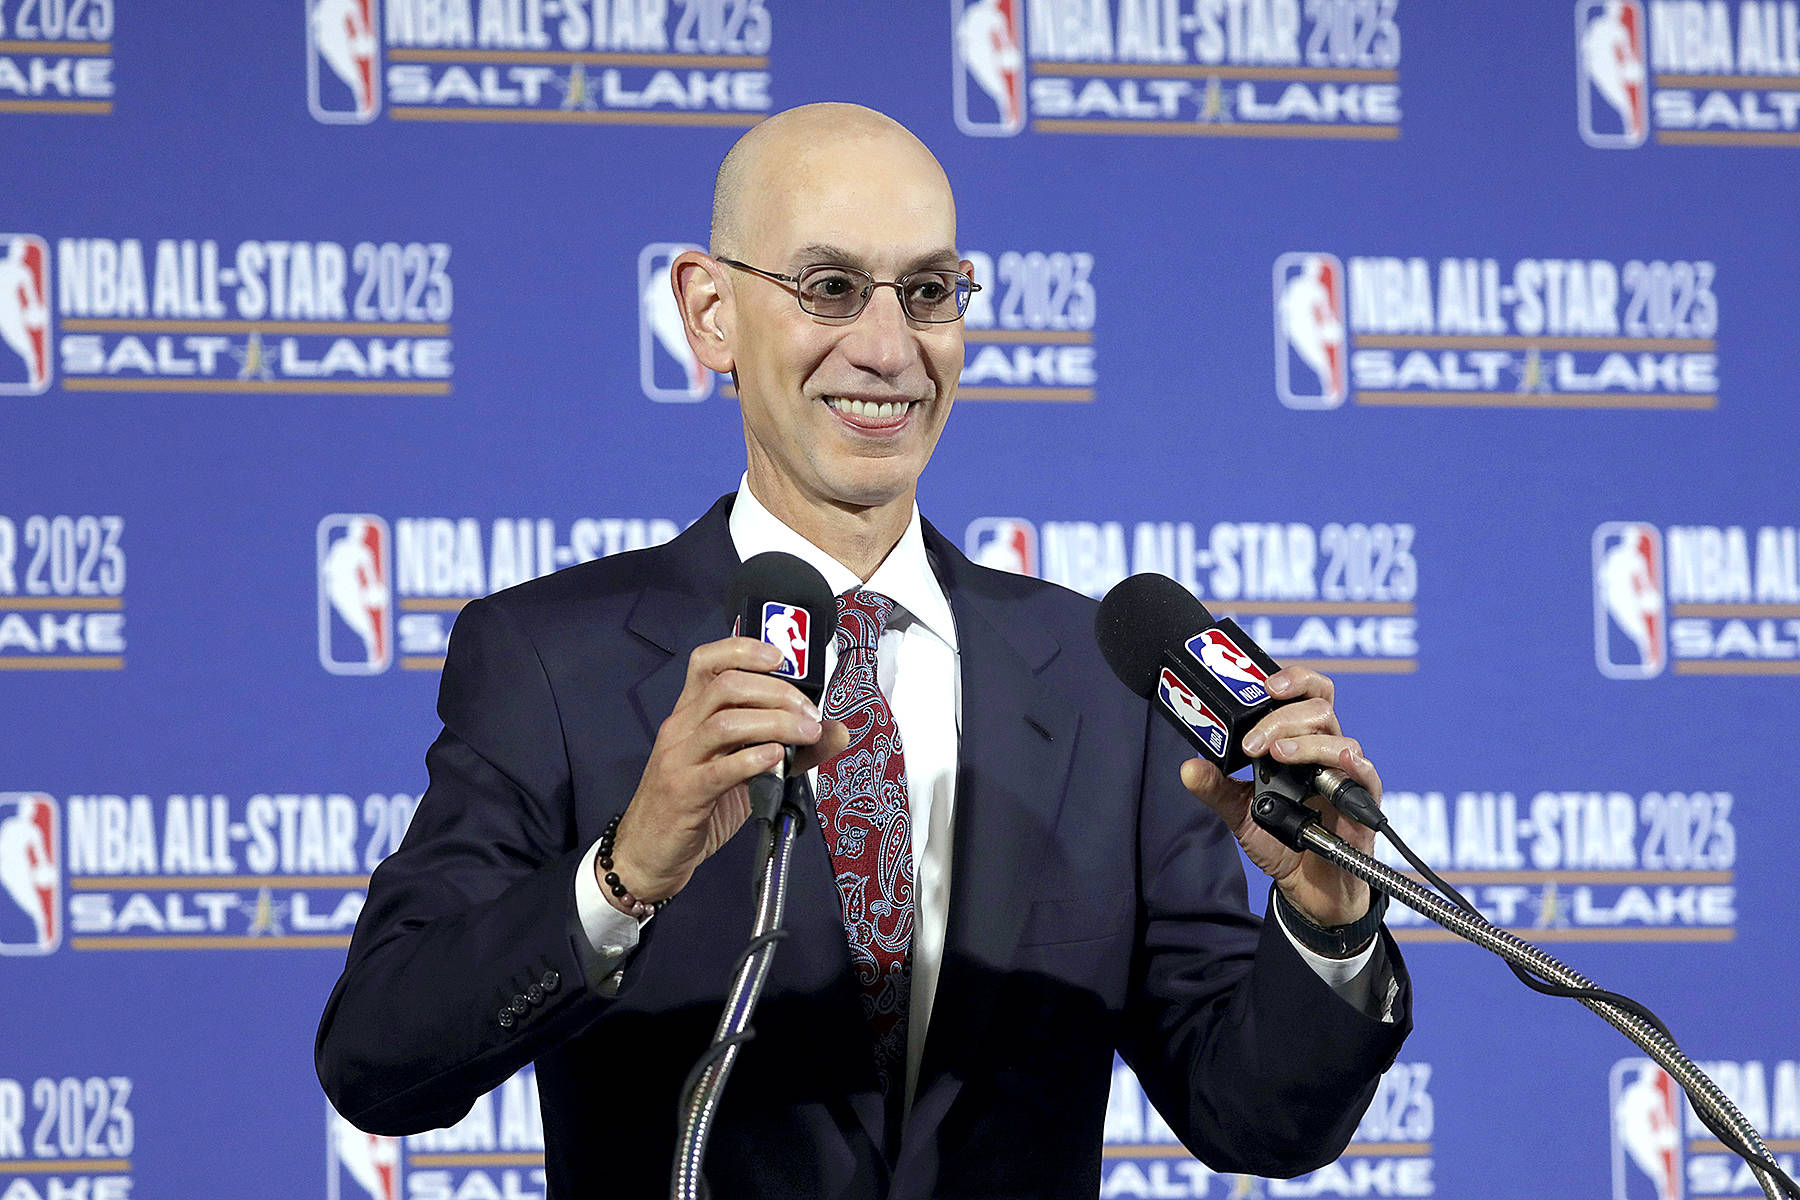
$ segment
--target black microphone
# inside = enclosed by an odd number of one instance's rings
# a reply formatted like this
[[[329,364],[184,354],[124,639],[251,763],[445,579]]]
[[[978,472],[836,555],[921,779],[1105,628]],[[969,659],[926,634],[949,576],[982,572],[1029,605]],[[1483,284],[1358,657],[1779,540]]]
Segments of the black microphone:
[[[1242,737],[1277,704],[1265,685],[1268,677],[1281,669],[1232,620],[1217,621],[1182,585],[1165,575],[1144,572],[1121,581],[1102,599],[1096,619],[1096,639],[1109,666],[1126,686],[1151,702],[1200,754],[1229,776],[1252,761],[1242,748]],[[1388,822],[1367,790],[1337,768],[1285,764],[1264,757],[1256,761],[1259,775],[1286,778],[1303,795],[1318,791],[1342,813],[1379,832]]]
[[[766,551],[741,564],[728,590],[727,609],[733,616],[733,634],[767,642],[781,651],[785,659],[770,674],[795,684],[816,706],[825,686],[825,657],[838,625],[835,597],[820,572],[795,555]],[[788,747],[780,764],[750,781],[753,814],[772,821],[784,800],[785,782],[794,748]]]

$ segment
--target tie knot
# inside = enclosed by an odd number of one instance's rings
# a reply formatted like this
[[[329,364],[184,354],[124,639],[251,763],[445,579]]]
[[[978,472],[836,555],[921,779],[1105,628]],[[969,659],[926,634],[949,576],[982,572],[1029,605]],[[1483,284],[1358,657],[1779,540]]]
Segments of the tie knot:
[[[839,617],[837,640],[839,652],[854,648],[874,651],[885,628],[888,618],[894,607],[894,602],[886,596],[866,589],[859,588],[836,596]]]

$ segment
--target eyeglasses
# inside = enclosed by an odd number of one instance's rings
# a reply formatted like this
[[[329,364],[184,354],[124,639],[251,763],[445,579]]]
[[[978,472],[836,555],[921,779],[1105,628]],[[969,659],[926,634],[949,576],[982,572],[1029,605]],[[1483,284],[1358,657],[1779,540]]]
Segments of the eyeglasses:
[[[729,258],[718,258],[719,262],[780,282],[792,284],[800,308],[810,315],[835,319],[855,318],[864,310],[876,287],[894,287],[907,318],[920,323],[947,323],[959,320],[965,312],[971,296],[982,287],[962,272],[945,270],[916,271],[893,281],[879,281],[867,272],[852,267],[824,264],[805,266],[797,276],[775,273]]]

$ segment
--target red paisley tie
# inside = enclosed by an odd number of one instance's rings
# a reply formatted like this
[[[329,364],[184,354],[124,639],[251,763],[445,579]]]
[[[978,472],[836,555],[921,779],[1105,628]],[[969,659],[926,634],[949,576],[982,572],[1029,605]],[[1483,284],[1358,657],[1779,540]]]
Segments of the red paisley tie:
[[[914,915],[914,881],[907,785],[900,734],[889,705],[877,684],[876,648],[894,603],[883,595],[860,589],[837,597],[839,620],[835,643],[839,663],[824,699],[823,716],[845,722],[851,738],[846,749],[819,767],[818,815],[833,863],[852,962],[875,1043],[876,1063],[885,1090],[895,1096],[904,1084]]]

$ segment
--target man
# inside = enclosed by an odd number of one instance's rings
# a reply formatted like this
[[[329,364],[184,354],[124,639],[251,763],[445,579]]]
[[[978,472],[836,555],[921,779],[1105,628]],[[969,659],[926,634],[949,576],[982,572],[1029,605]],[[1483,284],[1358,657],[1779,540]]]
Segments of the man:
[[[456,1120],[482,1091],[536,1060],[553,1194],[651,1196],[667,1191],[681,1079],[706,1045],[752,921],[744,781],[797,745],[820,769],[824,838],[804,837],[794,862],[788,932],[714,1129],[706,1173],[718,1196],[1092,1197],[1098,1188],[1101,1124],[1117,1047],[1183,1140],[1218,1169],[1290,1175],[1336,1157],[1406,1031],[1404,977],[1360,883],[1271,841],[1247,818],[1247,788],[1189,761],[1161,720],[1109,676],[1092,639],[1093,603],[1052,586],[974,566],[917,516],[915,489],[955,397],[969,265],[955,254],[955,206],[941,167],[908,131],[865,108],[817,104],[778,115],[744,136],[719,171],[711,255],[682,254],[671,270],[690,345],[703,364],[736,377],[749,459],[744,484],[670,545],[581,566],[469,605],[459,619],[439,699],[445,730],[428,755],[432,783],[401,849],[381,867],[319,1034],[319,1073],[340,1113],[368,1130],[401,1134]],[[845,623],[871,638],[836,647],[868,674],[848,725],[826,719],[772,671],[780,652],[724,632],[724,593],[740,559],[770,548],[801,554],[854,606]],[[1329,680],[1292,668],[1269,681],[1285,704],[1246,743],[1286,761],[1339,765],[1378,793],[1379,778],[1333,715]],[[1246,909],[1234,834],[1292,905],[1286,923],[1257,924]],[[1340,959],[1305,958],[1287,927],[1357,933]],[[853,863],[872,835],[881,839],[879,879]]]

